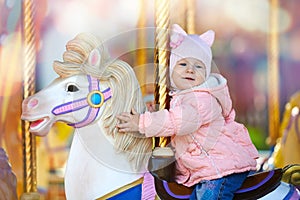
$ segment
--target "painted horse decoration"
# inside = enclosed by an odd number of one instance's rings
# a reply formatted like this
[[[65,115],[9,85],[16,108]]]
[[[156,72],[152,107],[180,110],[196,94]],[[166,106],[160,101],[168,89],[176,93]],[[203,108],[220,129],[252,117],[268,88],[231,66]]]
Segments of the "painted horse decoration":
[[[269,168],[276,167],[283,167],[287,165],[294,164],[300,164],[300,90],[292,95],[287,103],[286,103],[282,121],[281,122],[279,132],[279,137],[271,157],[266,164],[272,164]]]
[[[152,138],[145,138],[138,134],[134,133],[119,134],[116,126],[117,122],[116,115],[122,112],[130,112],[133,108],[140,113],[145,112],[146,109],[135,74],[131,66],[120,60],[110,58],[102,43],[95,36],[88,34],[80,34],[66,44],[66,50],[63,55],[63,62],[55,61],[53,65],[55,71],[59,76],[51,84],[34,95],[24,100],[22,107],[23,111],[21,119],[31,121],[30,131],[39,136],[45,136],[55,122],[62,121],[75,128],[72,144],[69,154],[65,176],[65,191],[67,199],[111,199],[131,199],[135,200],[140,199],[151,200],[155,198],[155,192],[163,199],[188,199],[192,188],[186,188],[175,183],[168,183],[154,176],[154,182],[152,176],[147,173],[147,164],[152,151]],[[261,174],[258,180],[255,175],[249,178],[237,193],[237,198],[251,199],[255,198],[270,199],[299,199],[299,194],[294,186],[281,182],[281,170],[275,170]],[[260,196],[256,196],[257,189],[261,191]]]

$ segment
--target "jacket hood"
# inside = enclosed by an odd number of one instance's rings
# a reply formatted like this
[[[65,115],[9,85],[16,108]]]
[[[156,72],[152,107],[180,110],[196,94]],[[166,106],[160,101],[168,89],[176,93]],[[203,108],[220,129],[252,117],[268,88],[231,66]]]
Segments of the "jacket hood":
[[[209,93],[217,99],[222,108],[222,113],[224,117],[227,117],[230,113],[232,109],[232,102],[228,88],[227,84],[227,80],[220,74],[215,73],[211,73],[210,75],[205,82],[198,86],[196,86],[190,89],[173,92],[170,92],[170,96],[179,95],[191,92],[207,92]]]

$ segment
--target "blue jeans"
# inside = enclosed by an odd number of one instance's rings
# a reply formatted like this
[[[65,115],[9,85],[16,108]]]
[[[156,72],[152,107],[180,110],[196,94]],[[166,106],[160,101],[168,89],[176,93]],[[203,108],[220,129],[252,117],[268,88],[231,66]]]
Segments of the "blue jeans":
[[[218,179],[206,181],[202,181],[196,185],[195,184],[195,188],[190,197],[190,200],[229,200],[233,199],[234,195],[234,192],[238,190],[239,189],[246,178],[248,176],[249,172],[245,172],[241,173],[237,173],[226,176]]]

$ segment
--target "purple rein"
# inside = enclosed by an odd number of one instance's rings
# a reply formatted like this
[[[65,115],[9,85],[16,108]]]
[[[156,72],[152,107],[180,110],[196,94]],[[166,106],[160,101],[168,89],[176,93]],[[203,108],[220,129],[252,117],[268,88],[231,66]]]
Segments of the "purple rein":
[[[75,123],[69,124],[67,124],[76,128],[80,128],[90,124],[91,123],[97,118],[100,108],[103,104],[106,101],[112,97],[112,93],[110,88],[108,88],[101,92],[100,89],[99,84],[99,80],[87,74],[87,78],[89,83],[89,93],[87,97],[72,101],[62,104],[57,106],[52,109],[52,113],[55,115],[59,115],[68,113],[76,111],[84,108],[89,106],[89,108],[88,112],[83,120]]]

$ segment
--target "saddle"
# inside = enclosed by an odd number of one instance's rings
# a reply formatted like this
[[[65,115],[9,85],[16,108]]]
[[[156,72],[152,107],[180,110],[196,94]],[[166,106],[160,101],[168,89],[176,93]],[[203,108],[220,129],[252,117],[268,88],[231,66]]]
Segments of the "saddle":
[[[271,192],[277,188],[280,184],[282,176],[282,169],[276,169],[264,172],[261,172],[248,176],[239,190],[235,194],[234,199],[245,200],[252,200],[260,198]],[[178,184],[174,182],[169,183],[154,176],[155,182],[156,191],[161,200],[188,200],[194,188],[192,187],[188,187]]]
[[[266,195],[276,189],[280,184],[282,176],[282,169],[275,169],[269,171],[257,173],[249,176],[247,178],[244,182],[242,186],[239,190],[235,192],[235,196],[234,199],[242,199],[246,200],[257,199],[262,197]]]

